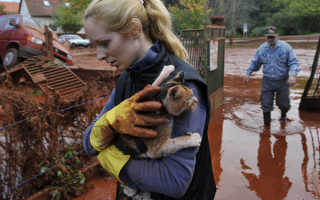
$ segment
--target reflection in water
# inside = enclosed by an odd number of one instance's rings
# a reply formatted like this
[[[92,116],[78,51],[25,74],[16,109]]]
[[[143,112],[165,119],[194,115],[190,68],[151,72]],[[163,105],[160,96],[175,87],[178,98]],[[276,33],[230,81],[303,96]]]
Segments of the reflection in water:
[[[304,157],[303,162],[301,166],[302,174],[306,192],[310,192],[312,193],[314,197],[320,198],[320,163],[319,159],[320,155],[320,145],[319,128],[309,127],[308,130],[309,135],[310,134],[311,139],[312,159],[313,161],[312,165],[311,172],[308,173],[308,164],[309,160],[308,151],[308,147],[306,143],[306,136],[303,134],[301,134],[301,141],[303,149],[304,155]]]
[[[211,121],[208,126],[208,136],[210,147],[210,152],[212,161],[212,165],[214,173],[215,181],[217,187],[219,188],[220,177],[223,170],[221,166],[221,155],[222,147],[221,149],[222,144],[223,128],[222,105],[218,110],[219,111],[211,113]]]
[[[243,170],[242,173],[244,177],[248,180],[249,184],[248,188],[253,191],[263,200],[279,200],[284,199],[287,195],[292,183],[287,176],[284,176],[285,172],[285,168],[287,147],[286,136],[275,136],[276,140],[272,149],[271,136],[270,128],[266,128],[260,135],[260,139],[258,151],[258,166],[260,174],[258,176],[253,173],[249,173],[244,170],[250,169],[250,167],[246,165],[244,160],[242,158],[240,161]],[[282,128],[284,128],[284,124],[282,122]]]

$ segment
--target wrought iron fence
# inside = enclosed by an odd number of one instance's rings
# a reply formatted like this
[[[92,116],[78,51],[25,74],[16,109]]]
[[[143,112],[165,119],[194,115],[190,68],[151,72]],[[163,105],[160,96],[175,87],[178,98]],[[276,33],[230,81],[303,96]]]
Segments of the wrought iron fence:
[[[209,61],[209,41],[206,39],[205,30],[201,29],[202,30],[188,30],[182,31],[181,38],[183,44],[187,50],[189,55],[188,62],[199,72],[202,77],[206,78],[206,68],[208,67]]]
[[[215,91],[219,88],[223,87],[224,80],[224,70],[225,32],[225,26],[208,25],[203,29],[189,30],[185,30],[181,33],[180,37],[184,46],[187,49],[189,56],[188,62],[196,69],[208,84],[209,94]],[[216,65],[214,67],[209,65]]]

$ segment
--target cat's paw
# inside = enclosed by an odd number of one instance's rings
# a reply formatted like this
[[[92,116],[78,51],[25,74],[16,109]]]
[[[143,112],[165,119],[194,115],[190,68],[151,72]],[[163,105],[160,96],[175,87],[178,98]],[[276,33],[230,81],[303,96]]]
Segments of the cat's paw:
[[[199,133],[197,133],[187,132],[188,135],[190,139],[188,140],[188,144],[193,147],[197,147],[200,146],[201,142],[201,137]]]
[[[135,200],[152,200],[151,195],[149,192],[144,192],[140,193],[136,195],[131,199]]]
[[[136,190],[129,187],[125,185],[121,185],[122,189],[123,187],[123,192],[126,196],[130,197],[134,197],[132,196],[136,195],[137,191]]]

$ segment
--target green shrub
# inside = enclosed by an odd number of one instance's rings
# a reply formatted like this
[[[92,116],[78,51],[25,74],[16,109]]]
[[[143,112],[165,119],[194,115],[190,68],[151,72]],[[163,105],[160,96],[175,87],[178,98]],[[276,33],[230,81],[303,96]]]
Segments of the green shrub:
[[[263,36],[264,34],[265,26],[261,27],[263,26],[258,26],[260,27],[256,27],[250,32],[250,36]]]
[[[179,33],[183,30],[190,29],[202,29],[204,25],[209,23],[209,18],[210,10],[207,5],[207,0],[179,0],[178,5],[170,6],[169,5],[169,9],[172,15],[173,23],[174,30],[178,33]]]

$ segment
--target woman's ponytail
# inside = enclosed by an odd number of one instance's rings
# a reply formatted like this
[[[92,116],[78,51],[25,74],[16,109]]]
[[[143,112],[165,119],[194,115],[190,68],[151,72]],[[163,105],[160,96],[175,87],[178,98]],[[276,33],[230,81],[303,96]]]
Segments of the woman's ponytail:
[[[163,3],[159,0],[144,0],[144,6],[147,12],[147,13],[149,20],[149,32],[152,39],[156,39],[162,41],[165,45],[169,51],[181,59],[185,61],[186,61],[188,55],[186,50],[182,43],[178,38],[173,32],[172,30],[172,26],[170,14],[169,12]]]

